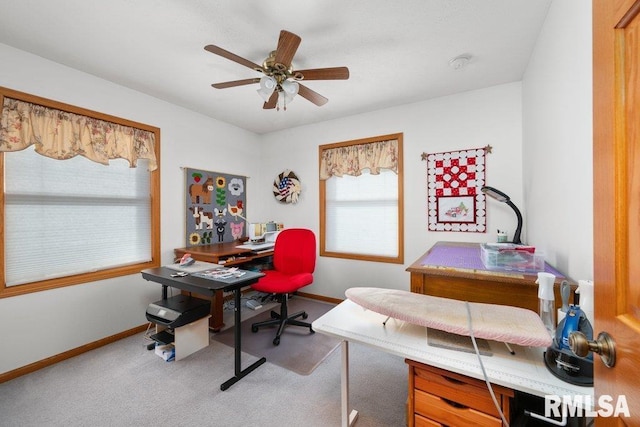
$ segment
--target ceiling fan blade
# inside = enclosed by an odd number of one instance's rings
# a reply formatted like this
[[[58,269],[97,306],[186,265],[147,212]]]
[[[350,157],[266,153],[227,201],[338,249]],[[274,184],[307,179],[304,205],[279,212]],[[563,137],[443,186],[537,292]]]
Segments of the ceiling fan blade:
[[[207,45],[204,49],[211,53],[218,55],[230,60],[238,63],[252,69],[257,70],[262,70],[261,66],[239,56],[221,48],[217,46],[213,45]]]
[[[263,108],[264,109],[272,109],[276,107],[279,95],[279,92],[275,89],[268,101],[264,103]]]
[[[231,81],[225,82],[212,84],[212,88],[213,87],[217,89],[221,89],[239,86],[251,84],[260,82],[260,78],[253,78],[249,79],[245,79],[243,80]]]
[[[349,69],[346,67],[335,67],[331,68],[321,68],[317,69],[297,70],[293,72],[294,79],[301,80],[297,77],[301,75],[303,80],[345,80],[349,78]]]
[[[301,38],[294,34],[283,29],[280,33],[275,59],[275,63],[284,65],[284,69],[288,69],[291,65],[292,60],[301,42]]]
[[[322,106],[328,102],[328,99],[314,91],[303,85],[299,83],[299,88],[298,95],[299,95],[313,103],[318,106]]]

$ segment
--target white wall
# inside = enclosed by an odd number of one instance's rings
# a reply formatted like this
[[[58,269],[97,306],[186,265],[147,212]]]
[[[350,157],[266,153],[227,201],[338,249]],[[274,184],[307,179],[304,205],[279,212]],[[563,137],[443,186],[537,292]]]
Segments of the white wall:
[[[262,170],[258,191],[265,195],[272,195],[271,185],[278,174],[285,169],[292,169],[302,182],[302,194],[298,204],[280,204],[271,196],[266,199],[267,219],[283,222],[287,227],[298,226],[308,227],[319,233],[318,145],[399,132],[404,134],[405,264],[401,265],[321,257],[318,261],[313,285],[304,289],[308,292],[343,299],[345,289],[354,286],[372,286],[409,290],[409,273],[404,270],[436,242],[441,240],[478,242],[495,240],[495,229],[500,228],[515,231],[516,221],[513,211],[504,204],[488,200],[488,233],[427,232],[426,185],[427,173],[426,162],[421,160],[421,154],[481,147],[491,144],[494,153],[487,155],[487,182],[509,194],[517,205],[522,205],[522,184],[519,166],[522,162],[521,149],[521,83],[512,83],[432,100],[282,131],[264,136]]]
[[[249,175],[247,186],[252,221],[273,220],[292,226],[308,227],[318,232],[318,145],[397,132],[404,132],[405,206],[405,264],[399,265],[326,258],[319,258],[315,284],[306,289],[312,293],[343,299],[345,288],[364,285],[409,290],[409,274],[404,270],[438,240],[483,242],[494,240],[496,228],[515,231],[515,215],[506,205],[488,200],[488,234],[427,232],[426,197],[426,165],[420,154],[492,145],[493,153],[488,155],[487,183],[509,194],[525,218],[524,240],[544,249],[553,264],[575,279],[592,278],[592,240],[590,3],[579,0],[554,1],[522,84],[518,82],[259,136],[142,94],[0,44],[0,85],[21,91],[159,127],[161,131],[162,263],[173,259],[173,248],[184,246],[184,179],[181,166]],[[143,324],[146,305],[160,296],[159,287],[136,275],[9,298],[0,299],[1,340],[0,374]],[[297,205],[281,205],[272,197],[272,182],[283,169],[292,169],[302,181],[303,193]]]
[[[592,103],[592,56],[591,3],[580,0],[561,0],[552,3],[523,80],[523,172],[525,207],[529,242],[544,250],[548,261],[575,280],[593,278],[593,262]]]
[[[0,44],[0,85],[20,91],[151,125],[161,128],[161,239],[162,263],[169,263],[173,258],[173,248],[185,246],[184,229],[184,174],[181,167],[187,167],[249,175],[260,166],[259,153],[255,148],[258,137],[254,134],[86,74]],[[0,357],[0,374],[141,325],[146,322],[144,313],[149,302],[160,299],[160,286],[143,280],[139,274],[125,277],[8,298],[0,299],[0,315],[2,350]],[[249,179],[247,191],[251,194],[254,181]]]

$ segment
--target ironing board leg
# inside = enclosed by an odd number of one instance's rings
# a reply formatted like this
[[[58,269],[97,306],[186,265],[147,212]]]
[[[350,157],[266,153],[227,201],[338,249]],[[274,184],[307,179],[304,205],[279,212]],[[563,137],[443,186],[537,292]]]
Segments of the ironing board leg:
[[[510,353],[510,354],[515,355],[515,352],[509,344],[505,342],[506,343],[504,343]]]

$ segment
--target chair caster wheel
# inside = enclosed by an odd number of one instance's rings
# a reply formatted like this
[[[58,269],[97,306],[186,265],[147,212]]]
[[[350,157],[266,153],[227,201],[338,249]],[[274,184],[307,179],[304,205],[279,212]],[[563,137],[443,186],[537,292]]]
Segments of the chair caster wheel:
[[[258,331],[258,327],[256,326],[252,326],[251,329],[252,332],[255,333]]]
[[[302,317],[303,319],[307,319],[308,318],[308,314],[306,312],[304,313],[303,313]]]
[[[276,346],[278,346],[280,342],[280,339],[281,338],[277,337],[273,340],[273,344]]]

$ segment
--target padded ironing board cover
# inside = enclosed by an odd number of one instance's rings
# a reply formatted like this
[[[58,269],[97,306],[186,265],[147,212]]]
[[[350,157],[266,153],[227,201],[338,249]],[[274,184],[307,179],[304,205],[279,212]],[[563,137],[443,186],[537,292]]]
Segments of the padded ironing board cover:
[[[346,297],[362,307],[399,320],[460,335],[470,336],[468,325],[468,313],[464,301],[425,295],[406,291],[367,287],[348,288],[345,293]],[[502,305],[479,303],[469,303],[474,337],[527,346],[547,347],[552,344],[552,339],[537,313],[527,309]]]

